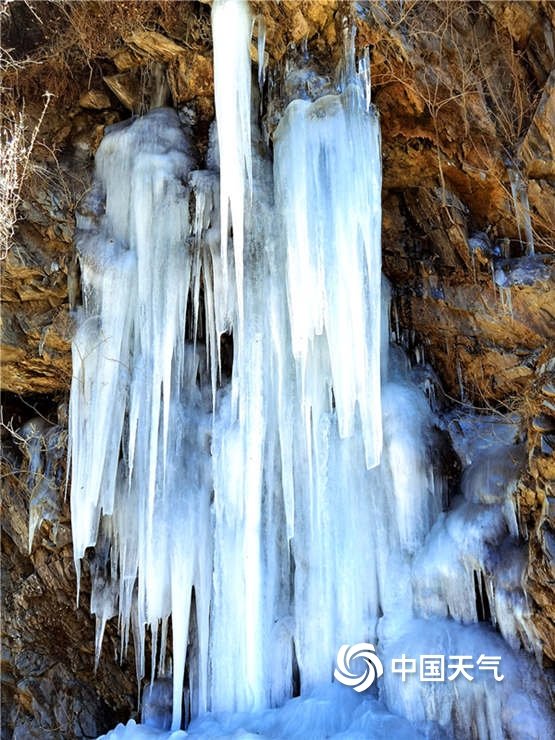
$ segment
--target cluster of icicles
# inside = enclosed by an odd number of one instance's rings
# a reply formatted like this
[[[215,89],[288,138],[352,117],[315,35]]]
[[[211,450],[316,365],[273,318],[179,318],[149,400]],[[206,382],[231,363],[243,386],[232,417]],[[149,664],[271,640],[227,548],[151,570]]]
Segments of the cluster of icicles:
[[[183,736],[238,737],[320,738],[327,737],[548,737],[549,712],[535,662],[518,647],[535,647],[520,583],[522,565],[511,493],[518,470],[518,452],[499,425],[482,424],[486,440],[458,451],[468,466],[462,494],[445,514],[445,484],[434,466],[440,438],[425,394],[411,381],[402,352],[388,348],[388,297],[380,266],[381,176],[379,123],[368,99],[367,64],[355,71],[353,44],[348,49],[341,89],[314,101],[291,101],[274,134],[273,161],[251,114],[250,15],[244,0],[214,0],[213,12],[216,124],[204,169],[199,169],[191,133],[173,110],[163,108],[108,129],[96,156],[96,185],[80,215],[77,247],[82,267],[83,305],[73,346],[74,372],[70,406],[71,506],[76,566],[93,546],[91,608],[97,619],[97,662],[107,619],[118,616],[123,655],[132,634],[140,683],[148,670],[155,687],[144,691],[143,725],[119,726],[110,737]],[[421,683],[416,675],[403,682],[389,670],[391,659],[404,654],[502,655],[503,684],[481,674],[472,682]],[[331,680],[339,646],[370,641],[385,665],[384,677],[363,696]],[[221,350],[223,335],[234,337],[231,376]],[[477,624],[487,608],[490,624]],[[480,600],[474,596],[478,573]],[[147,632],[152,650],[145,655]]]

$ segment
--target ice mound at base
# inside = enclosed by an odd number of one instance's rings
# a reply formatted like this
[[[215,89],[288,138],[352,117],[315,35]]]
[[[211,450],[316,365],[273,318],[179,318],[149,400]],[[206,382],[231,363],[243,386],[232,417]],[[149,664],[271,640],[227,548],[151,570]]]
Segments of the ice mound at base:
[[[425,737],[406,720],[388,712],[375,696],[369,695],[359,696],[350,689],[338,684],[328,684],[315,688],[309,695],[292,699],[280,708],[269,709],[254,713],[221,713],[201,715],[191,723],[187,731],[168,732],[137,724],[132,720],[103,736],[98,740],[141,740],[145,738],[156,738],[160,740],[178,740],[185,737],[198,738],[281,738],[291,740],[321,740],[325,738],[341,738],[352,740],[370,740],[388,737],[404,740],[418,740]]]

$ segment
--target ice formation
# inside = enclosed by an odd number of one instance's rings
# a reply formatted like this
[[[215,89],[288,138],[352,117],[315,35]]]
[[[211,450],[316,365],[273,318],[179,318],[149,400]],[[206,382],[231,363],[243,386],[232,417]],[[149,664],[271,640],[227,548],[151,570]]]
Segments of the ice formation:
[[[328,394],[333,393],[340,437],[345,438],[353,436],[357,416],[360,421],[368,468],[379,464],[382,441],[380,406],[380,301],[381,255],[380,246],[381,206],[378,194],[381,190],[379,129],[373,112],[367,114],[363,90],[350,83],[342,95],[325,96],[314,102],[296,100],[289,105],[275,134],[275,171],[277,208],[282,218],[283,235],[287,251],[287,284],[292,349],[297,363],[297,373],[304,387],[306,425],[311,416],[318,418],[322,388],[310,388],[311,374],[328,386]],[[313,373],[314,363],[321,363],[321,372]],[[364,178],[352,176],[357,170],[366,174]]]
[[[437,462],[440,435],[426,396],[414,381],[400,348],[389,348],[389,295],[380,270],[380,143],[378,117],[368,101],[368,64],[347,64],[337,94],[290,103],[276,132],[273,163],[251,118],[248,4],[240,0],[217,0],[213,5],[218,141],[212,140],[207,170],[199,170],[189,135],[173,111],[163,108],[108,130],[97,153],[97,182],[81,212],[77,246],[82,266],[84,302],[73,347],[74,369],[70,408],[71,498],[76,566],[88,554],[93,580],[91,608],[97,617],[97,662],[106,621],[117,614],[124,652],[132,632],[140,684],[151,664],[142,725],[118,726],[109,738],[172,737],[214,737],[531,737],[530,728],[546,737],[550,711],[534,661],[518,647],[535,648],[522,589],[517,527],[511,496],[522,452],[511,438],[457,450],[465,466],[461,495],[446,512],[446,486]],[[476,681],[426,683],[391,672],[392,659],[436,653],[499,656],[504,683],[479,670]],[[376,644],[385,675],[362,696],[332,680],[338,648],[363,642]],[[231,377],[220,346],[223,334],[234,336]],[[145,656],[146,632],[151,634],[152,656]],[[171,623],[171,662],[167,657]]]
[[[35,536],[44,519],[51,523],[54,537],[57,532],[60,515],[59,510],[59,491],[63,482],[62,464],[65,457],[66,433],[62,426],[49,424],[43,417],[35,417],[24,424],[18,431],[19,441],[26,460],[26,487],[30,494],[29,509],[28,549],[31,554]]]
[[[252,177],[250,125],[251,105],[251,79],[250,56],[251,19],[247,0],[214,0],[212,11],[212,27],[214,50],[214,92],[220,156],[220,199],[221,247],[224,269],[224,278],[226,278],[228,228],[230,224],[229,215],[233,229],[233,241],[235,272],[237,287],[237,306],[241,320],[243,315],[243,263],[245,187],[248,182],[250,193],[249,202],[252,196]],[[262,35],[259,50],[263,54]]]
[[[511,193],[517,224],[519,239],[526,247],[525,253],[528,255],[534,255],[534,243],[533,230],[531,222],[531,212],[529,202],[527,184],[523,179],[517,167],[510,164],[507,167],[511,188]]]

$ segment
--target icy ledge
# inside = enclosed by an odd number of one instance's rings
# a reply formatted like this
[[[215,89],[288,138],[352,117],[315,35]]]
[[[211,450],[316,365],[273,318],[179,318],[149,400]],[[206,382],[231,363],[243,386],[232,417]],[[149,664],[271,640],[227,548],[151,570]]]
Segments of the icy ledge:
[[[531,286],[538,282],[545,282],[553,280],[555,276],[555,259],[550,255],[538,254],[517,258],[497,261],[495,267],[495,281],[496,285],[502,288],[506,288],[516,286]]]

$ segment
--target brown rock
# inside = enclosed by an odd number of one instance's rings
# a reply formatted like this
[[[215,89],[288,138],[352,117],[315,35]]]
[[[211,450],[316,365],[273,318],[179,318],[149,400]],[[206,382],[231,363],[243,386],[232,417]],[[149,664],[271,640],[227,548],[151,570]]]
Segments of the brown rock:
[[[190,53],[177,55],[168,66],[167,75],[173,100],[176,105],[189,101],[197,97],[212,97],[214,89],[213,66],[211,58],[198,53]]]
[[[530,471],[535,478],[542,480],[546,483],[555,484],[555,457],[551,455],[534,454],[530,464]]]
[[[150,58],[162,62],[169,62],[177,56],[185,52],[185,48],[160,33],[152,31],[139,31],[125,37],[125,41],[132,49],[136,53],[140,55],[145,55]]]
[[[555,202],[555,181],[541,180],[535,180],[531,179],[528,183],[528,194],[531,211],[532,223],[538,234],[548,234],[555,232],[555,209],[553,205]],[[536,241],[540,247],[543,240],[536,237]]]
[[[124,72],[137,67],[140,63],[140,58],[128,49],[123,49],[114,54],[112,58],[119,72]]]
[[[103,656],[97,676],[94,672],[94,617],[90,616],[88,605],[90,590],[87,572],[84,573],[79,608],[75,607],[76,585],[72,551],[69,539],[70,529],[69,507],[59,482],[64,476],[64,430],[39,419],[40,426],[32,427],[28,425],[11,436],[3,429],[3,456],[1,467],[3,482],[2,511],[2,548],[3,638],[2,667],[3,734],[21,740],[96,737],[133,713],[135,683],[132,650],[121,666],[115,658],[114,629],[108,624],[107,637],[108,649]],[[29,505],[44,486],[52,495],[42,505],[32,556],[28,554]],[[30,474],[27,448],[34,440],[42,444],[41,461],[34,474]]]
[[[309,26],[300,8],[295,8],[292,15],[290,30],[292,42],[297,44],[302,38],[307,38],[309,30]]]
[[[110,89],[127,109],[133,112],[137,110],[140,102],[140,87],[138,77],[131,71],[127,71],[116,75],[106,76],[103,79]]]
[[[555,69],[550,75],[545,85],[542,96],[521,147],[520,154],[526,166],[527,175],[532,178],[541,179],[555,178]]]
[[[518,48],[525,54],[539,81],[544,82],[546,77],[549,73],[553,62],[555,17],[551,3],[545,2],[500,2],[496,0],[483,0],[483,3],[501,28],[505,29],[516,43]]]
[[[80,97],[79,101],[79,105],[84,108],[91,109],[104,109],[112,107],[109,97],[104,92],[96,90],[89,90]]]

